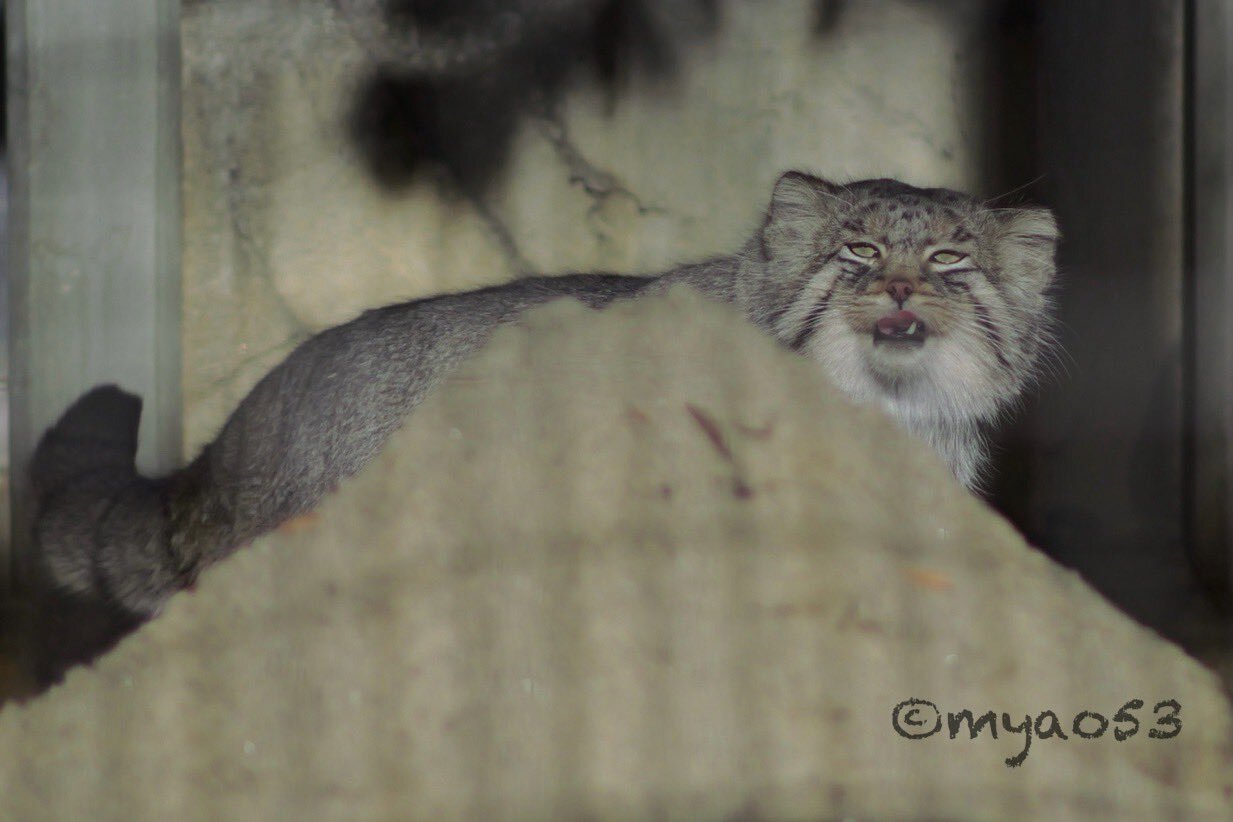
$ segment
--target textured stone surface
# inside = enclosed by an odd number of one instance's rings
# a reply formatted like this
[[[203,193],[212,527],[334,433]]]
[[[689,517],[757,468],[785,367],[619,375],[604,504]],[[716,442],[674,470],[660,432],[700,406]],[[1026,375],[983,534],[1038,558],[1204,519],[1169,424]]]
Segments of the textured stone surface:
[[[980,3],[938,4],[901,1],[844,4],[832,30],[819,31],[813,2],[720,1],[714,31],[700,36],[687,19],[662,23],[675,68],[663,77],[634,69],[616,90],[601,88],[592,74],[579,70],[548,114],[520,116],[502,172],[484,194],[463,194],[447,176],[426,174],[409,187],[390,192],[373,183],[346,128],[350,111],[378,62],[334,4],[279,0],[218,0],[187,5],[183,12],[184,78],[184,387],[187,454],[196,452],[250,387],[304,335],[381,303],[504,281],[525,270],[550,273],[571,270],[649,271],[737,248],[757,222],[776,175],[793,166],[845,179],[887,175],[922,184],[977,188],[980,122],[974,95],[981,76]]]
[[[560,302],[505,330],[416,414],[381,457],[318,509],[205,574],[197,591],[174,598],[165,613],[97,663],[36,700],[0,712],[0,818],[185,819],[196,818],[956,818],[1229,818],[1233,811],[1231,715],[1212,673],[1114,610],[1074,575],[1054,565],[951,479],[934,456],[876,412],[853,408],[810,369],[721,307],[678,293],[597,314]],[[944,711],[1006,711],[1018,720],[1053,709],[1067,732],[1082,709],[1112,715],[1133,697],[1145,700],[1139,733],[1128,740],[1035,739],[1020,768],[1003,764],[1023,748],[1022,735],[908,741],[891,730],[892,707],[910,697],[930,699]],[[1182,732],[1174,739],[1149,739],[1153,704],[1167,698],[1181,703]]]

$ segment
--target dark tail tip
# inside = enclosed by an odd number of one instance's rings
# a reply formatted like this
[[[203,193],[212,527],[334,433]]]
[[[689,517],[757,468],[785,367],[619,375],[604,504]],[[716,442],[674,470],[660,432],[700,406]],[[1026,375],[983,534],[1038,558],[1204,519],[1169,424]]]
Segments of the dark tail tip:
[[[31,462],[31,478],[36,495],[41,497],[84,473],[103,469],[133,472],[137,448],[142,399],[113,385],[95,387],[80,397],[42,437]]]

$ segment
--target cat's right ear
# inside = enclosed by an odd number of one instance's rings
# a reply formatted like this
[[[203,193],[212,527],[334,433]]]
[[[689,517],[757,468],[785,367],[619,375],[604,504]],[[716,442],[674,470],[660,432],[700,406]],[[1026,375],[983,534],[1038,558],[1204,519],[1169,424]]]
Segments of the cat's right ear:
[[[999,231],[997,235],[998,251],[1005,267],[1038,291],[1046,290],[1056,274],[1056,253],[1060,235],[1056,216],[1048,209],[1034,206],[994,211]]]
[[[802,245],[809,243],[823,224],[823,217],[836,202],[842,202],[838,186],[822,179],[799,171],[787,171],[776,182],[761,234],[762,255],[769,260],[799,251]]]

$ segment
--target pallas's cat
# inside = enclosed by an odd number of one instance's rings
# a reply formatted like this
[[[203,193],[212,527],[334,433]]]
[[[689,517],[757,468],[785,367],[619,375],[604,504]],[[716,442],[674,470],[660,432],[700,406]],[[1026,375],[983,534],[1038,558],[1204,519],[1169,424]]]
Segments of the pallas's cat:
[[[739,307],[751,322],[813,363],[855,401],[881,407],[942,455],[959,481],[975,489],[986,459],[985,432],[1031,383],[1049,343],[1049,286],[1055,274],[1056,222],[1047,209],[994,209],[953,190],[916,188],[887,178],[839,185],[796,171],[779,178],[762,224],[736,253],[651,276],[581,275],[530,278],[472,292],[427,298],[374,310],[309,338],[258,383],[195,461],[167,478],[149,479],[137,474],[134,463],[141,400],[108,385],[87,393],[44,435],[31,466],[38,510],[34,533],[42,563],[53,585],[143,615],[155,614],[169,595],[191,583],[200,571],[250,539],[313,507],[341,479],[362,469],[443,375],[486,343],[495,328],[535,305],[568,295],[596,308],[682,283]]]

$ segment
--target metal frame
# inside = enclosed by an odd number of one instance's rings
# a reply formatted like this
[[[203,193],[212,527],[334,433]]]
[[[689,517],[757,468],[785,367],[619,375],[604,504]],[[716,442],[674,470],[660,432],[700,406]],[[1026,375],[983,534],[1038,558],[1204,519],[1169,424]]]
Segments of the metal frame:
[[[147,471],[170,470],[180,457],[180,61],[179,0],[7,0],[10,203],[8,275],[10,279],[10,451],[12,526],[9,550],[0,549],[0,591],[28,579],[23,560],[29,525],[29,495],[23,475],[40,432],[82,391],[100,382],[114,382],[143,396],[145,402],[138,463]]]

